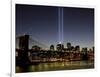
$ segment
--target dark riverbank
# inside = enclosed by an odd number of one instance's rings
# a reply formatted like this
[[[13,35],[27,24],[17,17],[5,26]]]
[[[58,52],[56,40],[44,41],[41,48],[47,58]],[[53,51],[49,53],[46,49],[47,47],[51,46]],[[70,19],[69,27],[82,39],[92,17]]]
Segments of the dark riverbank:
[[[29,66],[23,68],[23,67],[16,66],[16,73],[20,73],[29,72],[36,72],[49,71],[53,71],[66,70],[70,70],[83,69],[90,69],[94,68],[94,61],[72,61],[68,62],[52,62],[48,63],[50,62],[46,63],[41,63],[33,65],[29,65]]]

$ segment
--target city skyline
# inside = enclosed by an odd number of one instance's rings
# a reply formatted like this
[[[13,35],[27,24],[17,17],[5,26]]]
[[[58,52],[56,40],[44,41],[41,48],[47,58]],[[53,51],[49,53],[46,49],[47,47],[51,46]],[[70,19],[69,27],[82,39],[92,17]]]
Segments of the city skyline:
[[[51,44],[52,44],[56,46],[57,43],[59,43],[58,28],[58,7],[54,6],[44,6],[34,5],[30,5],[16,4],[16,35],[27,34],[31,35],[33,38],[42,43],[47,45],[49,48]],[[63,40],[65,46],[67,42],[73,43],[72,44],[73,46],[80,45],[82,47],[86,47],[90,48],[94,46],[94,9],[92,8],[81,8],[67,7],[63,7],[63,16],[64,24],[63,22],[64,28]]]

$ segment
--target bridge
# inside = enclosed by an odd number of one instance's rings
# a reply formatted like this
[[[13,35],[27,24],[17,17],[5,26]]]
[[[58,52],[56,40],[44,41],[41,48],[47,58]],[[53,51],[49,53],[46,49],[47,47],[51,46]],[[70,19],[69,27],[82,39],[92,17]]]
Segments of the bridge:
[[[26,67],[30,62],[28,54],[29,54],[29,52],[32,48],[32,46],[37,46],[43,48],[48,48],[46,45],[38,41],[33,39],[32,36],[28,35],[23,35],[19,36],[16,36],[16,54],[17,52],[18,56],[16,56],[16,65],[18,65],[22,67]]]
[[[89,59],[93,60],[94,58],[94,53],[90,52],[89,54],[86,49],[85,52],[86,53],[78,52],[69,52],[63,51],[65,52],[61,51],[52,51],[52,52],[49,50],[34,50],[33,51],[32,46],[37,46],[35,45],[42,47],[40,48],[44,47],[48,47],[47,46],[35,40],[33,40],[31,36],[27,35],[24,35],[16,37],[16,45],[17,43],[19,47],[18,51],[16,48],[16,52],[18,52],[18,56],[16,58],[16,65],[20,66],[24,68],[28,66],[30,64],[41,62],[46,62],[61,61],[74,61],[85,60],[89,60]],[[29,49],[29,47],[30,45],[31,49]],[[30,57],[29,55],[30,52]],[[44,52],[45,51],[47,52]]]
[[[50,48],[47,45],[40,42],[39,40],[36,40],[33,38],[33,36],[30,35],[18,35],[18,36],[16,36],[16,48],[21,49],[20,45],[23,43],[21,41],[23,41],[23,42],[25,44],[26,42],[27,41],[28,43],[27,43],[28,44],[28,47],[30,49],[32,48],[32,46],[38,46],[44,49],[44,48]],[[21,39],[21,37],[24,37]],[[25,41],[25,39],[27,40]],[[27,38],[27,39],[26,39]]]

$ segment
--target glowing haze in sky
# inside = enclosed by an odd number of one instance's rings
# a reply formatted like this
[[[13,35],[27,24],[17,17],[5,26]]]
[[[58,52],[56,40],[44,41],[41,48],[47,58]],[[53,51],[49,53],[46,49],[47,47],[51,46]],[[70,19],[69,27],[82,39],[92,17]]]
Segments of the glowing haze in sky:
[[[82,47],[90,47],[94,46],[94,9],[92,8],[81,8],[69,7],[65,7],[47,6],[30,5],[16,4],[16,35],[28,34],[32,36],[34,40],[36,40],[48,46],[48,48],[51,44],[55,45],[62,41],[66,48],[66,43],[70,41],[73,46],[78,45],[80,45]]]

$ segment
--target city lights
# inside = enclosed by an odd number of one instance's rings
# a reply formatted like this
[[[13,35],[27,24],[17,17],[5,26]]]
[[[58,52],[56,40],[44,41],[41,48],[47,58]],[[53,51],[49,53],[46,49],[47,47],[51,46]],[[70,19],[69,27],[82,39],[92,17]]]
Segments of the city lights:
[[[16,73],[35,72],[46,71],[65,70],[84,69],[89,69],[94,68],[94,60],[95,60],[94,56],[95,51],[94,40],[94,16],[94,9],[86,8],[78,8],[58,6],[48,6],[36,5],[16,4],[16,8],[15,6],[16,12],[16,42],[15,55]],[[23,34],[26,33],[28,34]]]

